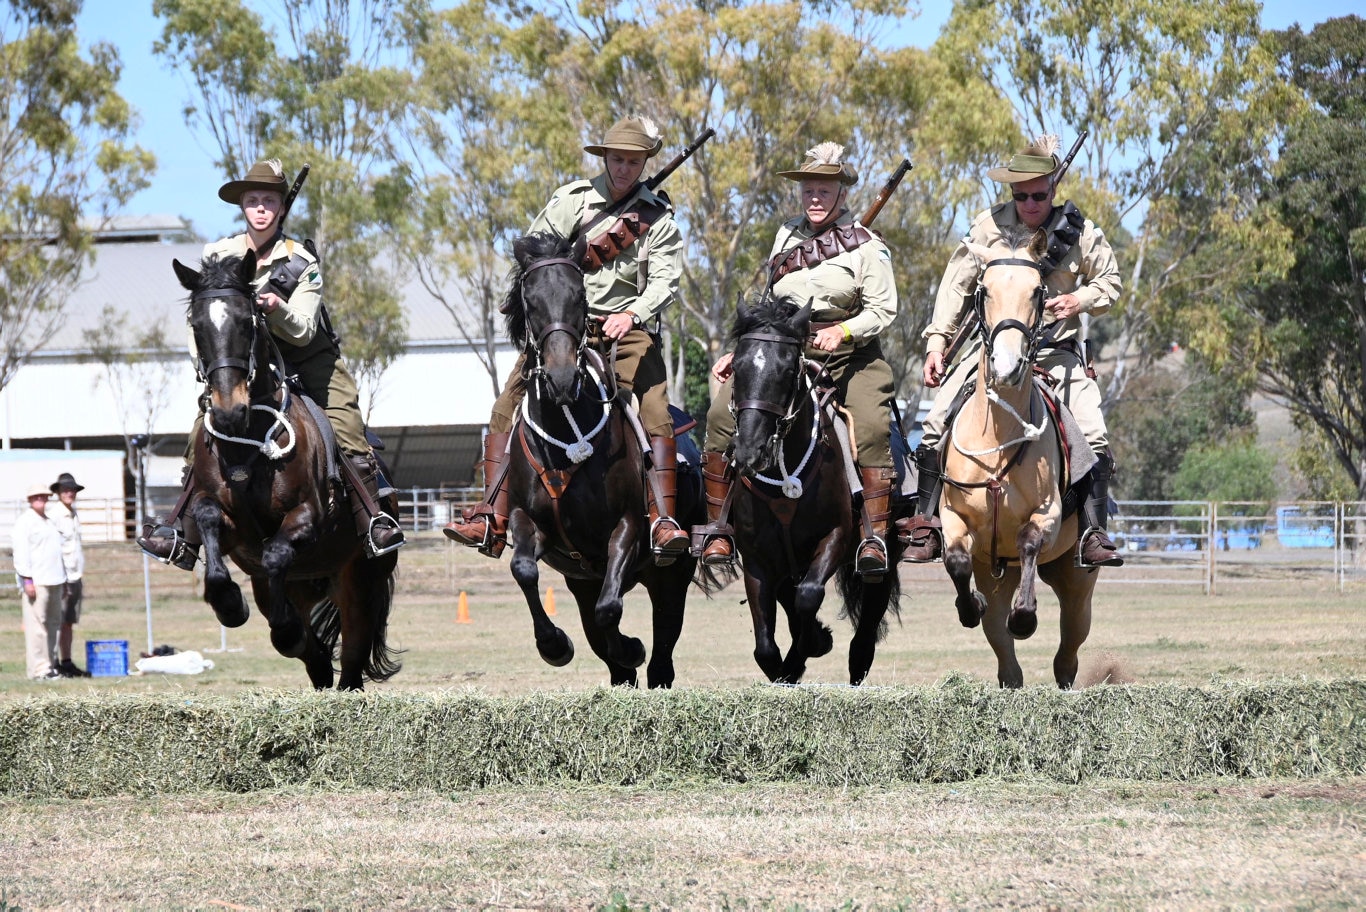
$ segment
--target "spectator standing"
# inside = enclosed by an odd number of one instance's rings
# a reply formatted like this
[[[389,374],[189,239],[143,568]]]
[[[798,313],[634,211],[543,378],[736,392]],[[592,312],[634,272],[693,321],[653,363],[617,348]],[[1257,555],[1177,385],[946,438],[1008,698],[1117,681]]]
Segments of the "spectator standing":
[[[89,672],[78,667],[72,660],[73,628],[79,623],[83,599],[83,576],[84,560],[79,517],[75,505],[77,493],[85,488],[76,482],[71,473],[61,473],[57,481],[50,486],[50,491],[57,495],[57,500],[49,505],[48,512],[61,534],[62,554],[66,577],[61,602],[61,624],[58,638],[59,662],[56,668],[63,677],[90,677]]]
[[[13,562],[23,596],[27,676],[35,681],[62,677],[57,668],[57,644],[61,618],[62,589],[66,580],[60,530],[45,514],[51,491],[40,483],[31,487],[26,495],[29,507],[16,521],[12,532]]]

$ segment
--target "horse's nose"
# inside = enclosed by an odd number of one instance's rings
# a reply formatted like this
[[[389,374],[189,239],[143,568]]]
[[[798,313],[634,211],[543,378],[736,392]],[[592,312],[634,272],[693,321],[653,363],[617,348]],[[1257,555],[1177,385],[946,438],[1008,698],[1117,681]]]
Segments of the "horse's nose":
[[[215,428],[221,432],[233,436],[244,436],[248,429],[249,409],[246,404],[240,403],[223,406],[213,406],[213,420]]]
[[[572,365],[561,368],[548,368],[546,372],[548,386],[553,402],[557,405],[563,406],[572,404],[577,397],[577,365]]]

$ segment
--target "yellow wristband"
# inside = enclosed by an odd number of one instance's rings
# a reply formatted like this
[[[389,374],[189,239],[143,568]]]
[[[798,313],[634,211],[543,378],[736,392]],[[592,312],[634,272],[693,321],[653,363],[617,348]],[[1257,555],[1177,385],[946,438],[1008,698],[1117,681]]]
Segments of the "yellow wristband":
[[[843,336],[845,342],[851,342],[853,337],[847,325],[841,322],[840,326]]]

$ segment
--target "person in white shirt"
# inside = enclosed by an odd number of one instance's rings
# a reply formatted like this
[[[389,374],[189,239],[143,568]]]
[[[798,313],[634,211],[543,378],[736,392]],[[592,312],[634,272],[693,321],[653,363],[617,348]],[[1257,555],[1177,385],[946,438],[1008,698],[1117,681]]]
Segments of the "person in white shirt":
[[[90,677],[89,672],[78,667],[72,660],[72,647],[75,625],[79,623],[83,598],[82,580],[84,563],[79,516],[75,507],[76,494],[85,487],[77,483],[72,474],[63,472],[49,489],[58,499],[49,505],[48,513],[62,535],[62,550],[66,579],[61,600],[61,623],[58,640],[60,660],[56,668],[63,677]]]
[[[23,511],[13,527],[12,539],[14,567],[23,593],[23,615],[26,650],[26,673],[31,680],[59,679],[57,647],[61,618],[61,599],[66,577],[59,529],[45,514],[51,491],[40,483],[30,488],[26,496],[30,509]]]

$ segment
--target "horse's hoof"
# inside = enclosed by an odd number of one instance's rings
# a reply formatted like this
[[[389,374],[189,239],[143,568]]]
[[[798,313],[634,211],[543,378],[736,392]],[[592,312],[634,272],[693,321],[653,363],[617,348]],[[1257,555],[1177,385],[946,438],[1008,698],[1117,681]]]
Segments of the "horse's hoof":
[[[280,655],[289,658],[299,658],[305,653],[306,637],[302,626],[292,624],[286,627],[271,629],[271,643]]]
[[[1014,639],[1024,640],[1033,635],[1037,628],[1038,623],[1036,611],[1013,610],[1008,617],[1007,626],[1009,632]]]
[[[979,625],[986,610],[986,599],[980,592],[973,592],[966,604],[961,598],[955,602],[961,624],[966,628],[974,628]]]
[[[538,652],[546,663],[554,667],[563,667],[571,662],[575,654],[575,649],[572,641],[563,631],[556,628],[549,642],[544,643],[538,640],[537,645]]]
[[[240,627],[246,623],[250,616],[250,608],[244,596],[239,592],[237,597],[238,605],[219,609],[218,605],[213,606],[214,612],[221,625],[227,628],[235,628]]]
[[[618,663],[629,668],[640,668],[646,661],[646,652],[643,642],[635,637],[621,636],[621,657]]]
[[[834,645],[832,632],[829,627],[823,624],[817,624],[816,629],[812,635],[812,644],[807,655],[812,658],[820,657],[829,654],[832,650]]]

